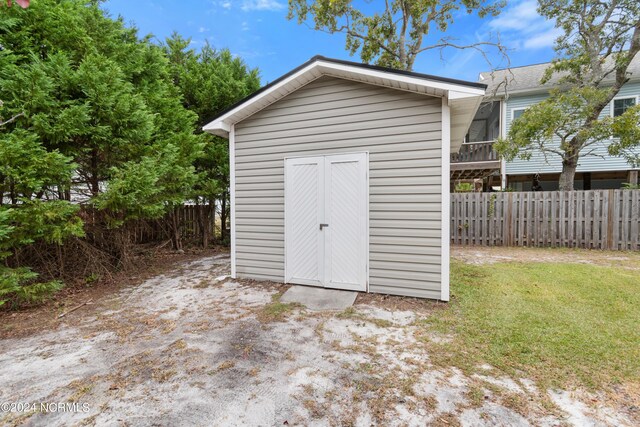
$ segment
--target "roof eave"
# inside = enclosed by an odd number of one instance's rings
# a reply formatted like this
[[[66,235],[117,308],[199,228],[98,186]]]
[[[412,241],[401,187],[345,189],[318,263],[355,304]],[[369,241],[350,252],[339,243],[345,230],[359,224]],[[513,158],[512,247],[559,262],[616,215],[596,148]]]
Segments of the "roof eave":
[[[275,102],[306,84],[324,75],[354,80],[421,94],[441,97],[446,96],[450,98],[481,97],[485,95],[486,85],[480,83],[470,82],[396,70],[345,61],[333,60],[321,57],[315,57],[306,63],[295,69],[236,104],[232,106],[209,123],[203,127],[203,131],[227,138],[230,126],[244,119]],[[241,113],[253,105],[258,105],[243,118]]]
[[[548,93],[552,89],[560,88],[560,85],[548,85],[546,86],[538,86],[534,87],[515,90],[506,90],[506,94],[504,90],[499,91],[494,94],[488,94],[484,97],[488,100],[497,100],[505,98],[506,96],[517,95],[517,96],[524,95],[532,95]],[[634,83],[640,82],[640,76],[631,76],[625,84]],[[603,83],[603,87],[613,86],[614,81],[607,81]]]
[[[209,123],[203,127],[203,131],[215,135],[225,138],[228,138],[231,126],[227,123],[223,121],[214,121]]]

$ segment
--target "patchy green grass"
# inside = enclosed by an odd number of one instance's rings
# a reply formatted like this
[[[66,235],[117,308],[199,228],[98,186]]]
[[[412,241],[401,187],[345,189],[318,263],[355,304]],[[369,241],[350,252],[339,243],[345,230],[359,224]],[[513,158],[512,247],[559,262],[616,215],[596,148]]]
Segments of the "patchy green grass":
[[[281,294],[276,294],[272,296],[272,301],[264,306],[257,315],[257,318],[261,321],[266,323],[273,322],[278,322],[286,320],[286,319],[290,313],[297,309],[304,308],[300,303],[284,303],[280,301]]]
[[[592,388],[614,383],[640,382],[640,271],[582,264],[538,263],[500,263],[478,266],[452,262],[452,301],[449,307],[425,321],[436,331],[452,335],[454,340],[441,346],[435,355],[441,362],[454,364],[466,370],[472,369],[480,363],[487,363],[514,375],[519,371],[543,385],[554,386],[575,384]]]
[[[387,320],[383,319],[372,318],[364,315],[360,313],[352,306],[347,308],[343,311],[334,316],[341,319],[353,319],[365,321],[371,323],[380,328],[385,328],[392,327],[393,323]]]

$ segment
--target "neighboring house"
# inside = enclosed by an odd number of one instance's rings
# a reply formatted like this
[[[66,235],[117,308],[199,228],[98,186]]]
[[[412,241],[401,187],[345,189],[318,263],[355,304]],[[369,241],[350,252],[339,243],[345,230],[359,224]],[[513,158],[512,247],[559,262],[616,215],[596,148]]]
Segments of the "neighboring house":
[[[315,286],[449,300],[449,179],[450,153],[458,150],[485,92],[486,85],[320,57],[314,58],[230,108],[203,128],[207,132],[229,138],[231,170],[231,246],[232,276]]]
[[[540,81],[549,63],[540,64],[482,73],[479,81],[488,84],[487,95],[475,117],[459,153],[452,153],[452,181],[464,180],[483,179],[486,187],[508,188],[518,191],[530,191],[535,176],[539,175],[540,184],[544,190],[558,190],[558,178],[562,168],[560,156],[553,154],[548,154],[546,159],[542,152],[534,153],[530,160],[515,159],[510,162],[500,161],[492,148],[493,143],[499,136],[506,136],[513,119],[517,118],[526,108],[546,98],[550,89],[556,86],[559,78],[557,75],[549,82],[543,85]],[[626,182],[637,183],[638,171],[633,169],[624,158],[611,156],[607,153],[607,145],[603,143],[593,152],[598,156],[580,156],[575,182],[576,189],[619,189]],[[608,107],[603,111],[603,115],[618,115],[624,113],[625,109],[640,102],[640,58],[636,58],[628,69],[632,76]]]

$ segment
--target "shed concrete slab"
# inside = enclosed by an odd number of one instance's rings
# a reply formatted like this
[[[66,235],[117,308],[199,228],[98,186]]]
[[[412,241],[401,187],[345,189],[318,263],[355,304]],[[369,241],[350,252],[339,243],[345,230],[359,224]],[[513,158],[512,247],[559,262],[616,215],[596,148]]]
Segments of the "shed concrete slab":
[[[280,301],[286,303],[299,303],[314,311],[333,310],[343,310],[353,305],[357,296],[357,292],[322,288],[309,286],[293,285],[281,296]]]

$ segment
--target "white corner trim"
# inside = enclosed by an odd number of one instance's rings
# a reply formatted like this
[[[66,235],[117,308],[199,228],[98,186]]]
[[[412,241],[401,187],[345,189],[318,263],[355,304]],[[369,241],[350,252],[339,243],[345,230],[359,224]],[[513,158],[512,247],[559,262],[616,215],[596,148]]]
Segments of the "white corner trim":
[[[450,146],[451,122],[449,101],[447,97],[442,97],[442,153],[441,157],[442,163],[442,183],[441,194],[442,198],[441,215],[441,295],[440,299],[443,301],[449,301],[450,297],[450,197]]]
[[[507,136],[506,128],[507,108],[507,103],[504,99],[499,101],[501,106],[500,121],[501,121],[500,126],[500,138],[506,138]],[[506,161],[504,158],[501,158],[501,189],[504,190],[507,188],[507,184]]]
[[[231,125],[229,133],[229,151],[230,173],[230,194],[231,216],[231,251],[230,255],[231,259],[231,276],[233,279],[237,279],[236,266],[236,214],[235,191],[236,178],[235,165],[235,125]]]
[[[370,184],[369,180],[370,174],[369,157],[369,151],[365,151],[365,163],[366,171],[365,169],[366,178],[365,176],[366,184],[365,198],[366,210],[366,226],[367,230],[366,235],[366,244],[365,242],[366,250],[366,288],[365,292],[368,293],[370,292],[370,236],[371,229],[370,226],[370,210],[371,212],[370,203]]]

